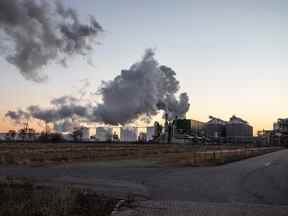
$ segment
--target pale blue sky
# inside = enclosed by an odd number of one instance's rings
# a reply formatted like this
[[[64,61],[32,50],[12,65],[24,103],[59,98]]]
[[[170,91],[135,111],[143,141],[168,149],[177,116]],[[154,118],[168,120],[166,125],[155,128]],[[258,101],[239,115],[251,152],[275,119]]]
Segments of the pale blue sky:
[[[155,48],[159,62],[174,68],[182,85],[182,91],[187,91],[191,99],[191,109],[188,116],[205,121],[210,114],[225,118],[235,114],[245,118],[258,129],[271,127],[276,118],[288,116],[286,95],[288,91],[287,81],[288,77],[288,1],[280,0],[138,0],[64,0],[65,4],[78,9],[80,16],[85,20],[91,14],[104,26],[105,32],[99,39],[102,44],[95,51],[93,55],[95,67],[90,66],[80,58],[74,59],[69,68],[62,68],[56,65],[47,67],[48,81],[40,84],[25,80],[14,67],[0,59],[0,68],[2,75],[0,82],[1,113],[19,107],[24,107],[33,104],[47,104],[51,98],[67,94],[74,94],[80,85],[79,81],[86,78],[90,80],[96,90],[102,80],[111,79],[123,69],[128,67],[142,56],[146,48]]]

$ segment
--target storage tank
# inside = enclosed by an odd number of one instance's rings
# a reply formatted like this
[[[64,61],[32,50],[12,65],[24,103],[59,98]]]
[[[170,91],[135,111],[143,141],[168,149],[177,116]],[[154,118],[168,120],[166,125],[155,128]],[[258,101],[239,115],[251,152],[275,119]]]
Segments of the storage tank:
[[[61,135],[62,135],[64,140],[67,141],[73,141],[74,140],[73,137],[72,133],[68,132],[62,132]]]
[[[155,133],[155,127],[147,127],[146,131],[147,141],[152,141],[154,139]]]
[[[81,127],[80,129],[82,133],[82,140],[85,141],[89,141],[90,139],[90,128],[86,127]]]
[[[0,140],[2,141],[7,139],[7,133],[0,133]]]
[[[227,122],[221,119],[213,117],[214,116],[209,116],[210,120],[206,123],[205,128],[206,135],[211,138],[221,138],[226,136],[225,131],[225,127],[227,123]]]
[[[126,128],[121,128],[120,131],[120,140],[123,142],[133,142],[137,141],[138,135],[137,128],[133,127],[124,127]]]
[[[112,139],[112,128],[102,127],[97,127],[96,130],[96,140],[102,142],[108,141]]]
[[[232,116],[226,126],[226,134],[227,138],[245,138],[252,137],[253,135],[253,127],[248,124],[248,122],[247,122],[242,119],[235,116]]]

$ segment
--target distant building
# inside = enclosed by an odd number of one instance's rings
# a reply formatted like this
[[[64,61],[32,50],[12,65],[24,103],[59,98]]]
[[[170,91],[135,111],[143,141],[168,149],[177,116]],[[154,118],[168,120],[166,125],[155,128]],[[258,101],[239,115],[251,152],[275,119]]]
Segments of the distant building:
[[[62,135],[64,140],[67,141],[73,141],[74,140],[73,136],[71,132],[62,132],[61,135]]]
[[[245,143],[252,142],[253,134],[253,127],[248,124],[249,123],[240,118],[235,116],[232,116],[228,122],[221,119],[210,116],[210,120],[206,123],[205,128],[206,136],[213,141],[215,141],[218,143],[226,142],[231,143]]]
[[[155,127],[147,127],[146,132],[147,141],[152,141],[154,139],[155,133]]]
[[[189,134],[191,131],[192,126],[191,121],[191,119],[177,119],[173,121],[174,132],[172,133],[177,134]]]
[[[277,119],[279,120],[275,123],[274,123],[273,127],[274,131],[280,132],[283,133],[287,133],[288,135],[288,118],[284,119]]]
[[[5,141],[7,137],[7,133],[0,133],[0,141]]]
[[[273,130],[263,130],[265,129],[262,130],[257,132],[257,138],[258,144],[265,145],[270,145],[275,142],[275,134]],[[278,139],[277,142],[278,144]]]
[[[204,129],[205,123],[203,122],[191,119],[176,119],[171,123],[169,124],[168,131],[168,141],[172,143],[198,143],[204,141],[203,137],[205,134]],[[171,140],[170,138],[171,135]]]
[[[194,135],[201,136],[205,134],[205,123],[197,120],[193,120],[192,118],[191,123],[191,131],[192,135]]]
[[[108,141],[112,139],[112,128],[104,127],[97,127],[96,130],[96,140],[102,142]]]
[[[133,127],[127,127],[125,128],[121,128],[120,131],[120,140],[123,142],[133,142],[137,141],[138,137],[138,133],[137,128]]]
[[[229,138],[242,138],[253,137],[253,127],[248,124],[249,123],[240,118],[235,116],[233,116],[229,119],[231,120],[226,124],[226,137]]]
[[[221,119],[210,116],[210,120],[206,123],[205,128],[206,136],[210,138],[222,138],[226,137],[226,126],[227,122]]]
[[[80,128],[82,135],[82,141],[89,141],[90,139],[90,128],[86,127],[82,127]]]
[[[276,123],[274,123],[273,128],[273,130],[265,133],[263,132],[258,134],[258,137],[261,137],[264,144],[273,145],[275,145],[288,146],[288,118],[282,119],[283,118],[279,119],[278,119]]]

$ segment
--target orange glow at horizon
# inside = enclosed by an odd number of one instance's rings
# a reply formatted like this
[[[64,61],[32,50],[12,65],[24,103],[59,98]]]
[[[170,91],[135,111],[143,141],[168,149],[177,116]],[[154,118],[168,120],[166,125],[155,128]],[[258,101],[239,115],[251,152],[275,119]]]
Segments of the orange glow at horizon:
[[[243,119],[248,121],[251,126],[253,126],[253,131],[255,136],[256,135],[258,131],[262,131],[263,129],[268,130],[272,129],[273,127],[273,123],[277,120],[275,117],[274,121],[272,121],[260,119],[253,118],[255,119],[249,119],[243,118]],[[10,130],[16,130],[16,131],[23,127],[23,125],[18,125],[8,121],[3,118],[2,117],[2,121],[0,121],[0,132],[4,133],[9,131]],[[199,115],[196,114],[189,111],[187,115],[187,118],[197,120],[204,122],[207,122],[209,116]],[[35,121],[29,123],[29,127],[33,128],[38,132],[44,131],[44,125],[41,125]],[[152,125],[154,121],[158,121],[162,122],[160,114],[151,121],[150,125]],[[223,118],[223,120],[229,120],[229,118],[223,117]],[[221,116],[215,116],[221,118],[222,118]],[[140,124],[140,122],[139,122],[135,124]],[[50,124],[50,128],[52,127]],[[243,116],[238,116],[241,117]]]
[[[0,122],[0,132],[3,133],[8,132],[10,130],[14,130],[18,131],[19,129],[23,128],[24,125],[18,124],[14,124],[16,123],[10,122],[10,121],[0,117],[1,121]],[[29,127],[34,129],[38,132],[44,131],[43,126],[42,126],[38,123],[35,121],[31,122],[29,122]]]

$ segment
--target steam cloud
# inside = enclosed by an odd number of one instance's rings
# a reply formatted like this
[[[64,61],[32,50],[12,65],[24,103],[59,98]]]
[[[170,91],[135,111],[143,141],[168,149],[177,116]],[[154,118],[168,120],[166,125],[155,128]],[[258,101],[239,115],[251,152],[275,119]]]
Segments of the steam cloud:
[[[62,132],[71,132],[76,128],[80,128],[81,126],[81,124],[77,121],[73,121],[73,119],[68,119],[58,122],[54,123],[54,127],[55,131]]]
[[[30,114],[28,112],[21,110],[17,110],[19,111],[8,111],[5,116],[11,119],[17,123],[20,124],[21,122],[30,118]]]
[[[80,21],[76,11],[70,8],[65,8],[61,2],[42,0],[0,0],[0,32],[1,37],[0,48],[6,59],[10,63],[16,66],[24,77],[29,80],[38,81],[45,79],[40,70],[52,62],[60,62],[66,65],[66,59],[75,55],[87,55],[93,50],[98,34],[104,30],[94,17],[90,17],[90,22],[87,24],[82,24]]]
[[[100,122],[112,125],[124,125],[132,122],[140,117],[145,116],[149,118],[157,114],[159,110],[165,110],[171,119],[177,116],[180,118],[185,116],[190,106],[187,93],[180,94],[179,99],[176,95],[180,88],[179,83],[176,78],[176,72],[167,66],[162,66],[155,60],[153,50],[147,50],[142,60],[134,64],[127,70],[122,70],[121,74],[110,81],[104,82],[98,92],[102,95],[103,102],[97,105],[87,104],[81,104],[81,100],[73,97],[67,96],[55,99],[51,101],[51,107],[45,109],[38,106],[31,106],[24,110],[20,110],[17,112],[9,112],[5,115],[16,121],[20,118],[29,116],[31,118],[42,120],[46,122],[51,122],[64,121],[73,117],[84,119],[90,122]]]
[[[104,82],[100,92],[103,97],[103,103],[97,106],[94,112],[94,120],[114,125],[129,123],[143,115],[150,117],[157,114],[158,110],[161,109],[167,111],[170,117],[172,118],[176,116],[183,117],[189,109],[189,100],[187,94],[183,93],[178,100],[175,95],[179,89],[179,82],[175,79],[176,73],[172,69],[166,66],[159,66],[159,63],[155,59],[153,50],[147,50],[143,58],[140,62],[133,64],[128,70],[124,70],[113,80],[108,82]]]
[[[43,121],[47,123],[51,123],[67,119],[70,119],[74,117],[80,117],[80,116],[84,117],[88,116],[88,110],[89,105],[85,105],[85,106],[79,104],[79,100],[76,98],[68,96],[64,96],[59,98],[54,99],[50,102],[52,107],[48,108],[40,108],[42,107],[36,105],[30,106],[25,110],[12,111],[8,111],[5,116],[15,121],[16,122],[21,122],[26,119],[30,119],[32,118]]]

